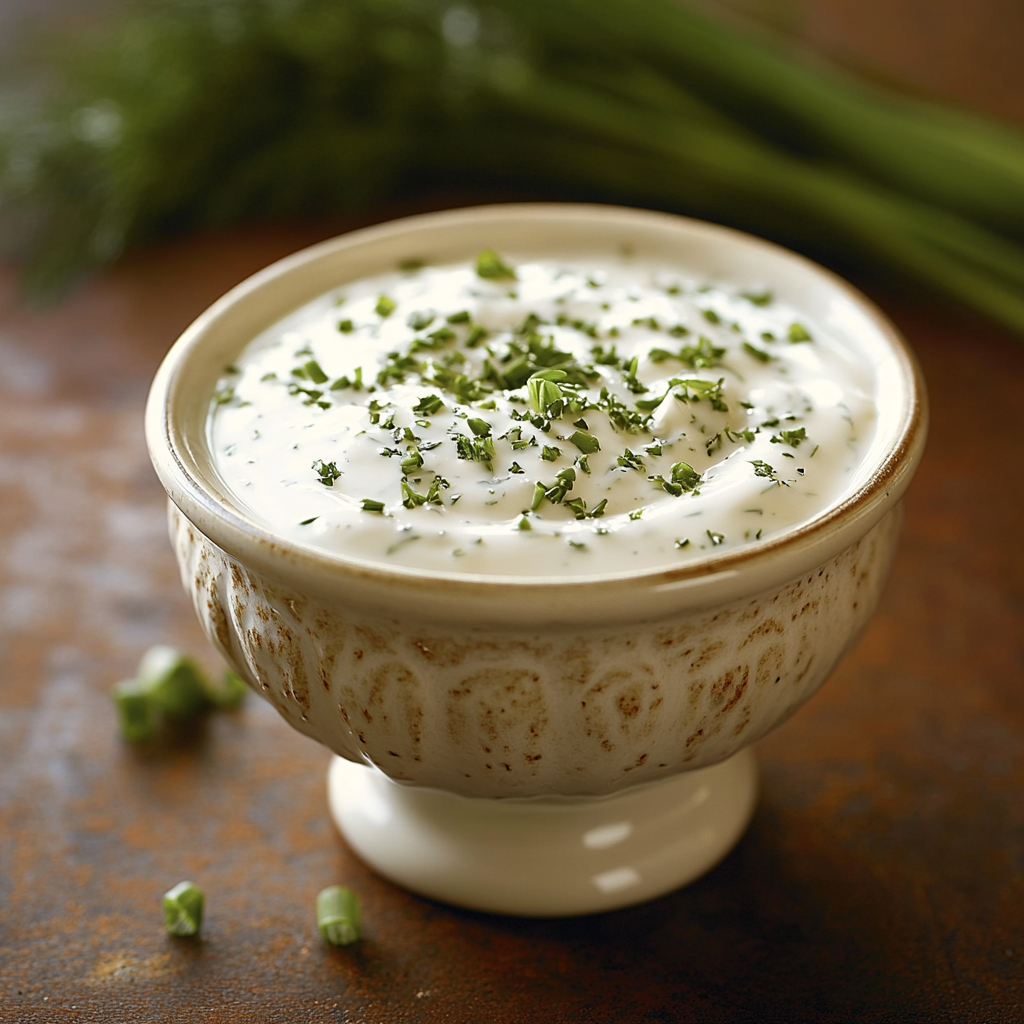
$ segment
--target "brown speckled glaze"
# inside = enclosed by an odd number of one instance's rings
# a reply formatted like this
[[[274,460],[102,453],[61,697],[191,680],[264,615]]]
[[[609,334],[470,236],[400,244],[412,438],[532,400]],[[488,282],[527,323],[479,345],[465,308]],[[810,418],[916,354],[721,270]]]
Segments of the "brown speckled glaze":
[[[474,796],[519,797],[547,794],[598,794],[720,761],[779,724],[814,693],[872,612],[882,589],[895,548],[901,516],[897,505],[858,541],[825,564],[776,589],[665,619],[645,620],[597,630],[571,626],[509,630],[454,628],[425,620],[368,613],[352,601],[314,599],[253,573],[209,540],[171,504],[169,525],[184,581],[206,633],[252,687],[274,705],[288,723],[348,759],[373,763],[394,779]]]

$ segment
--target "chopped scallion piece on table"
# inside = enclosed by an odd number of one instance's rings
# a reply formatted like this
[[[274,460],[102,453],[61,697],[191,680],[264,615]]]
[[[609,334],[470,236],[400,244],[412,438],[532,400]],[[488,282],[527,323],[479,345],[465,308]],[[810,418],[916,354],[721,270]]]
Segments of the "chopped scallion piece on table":
[[[179,883],[165,893],[163,899],[166,929],[169,934],[184,937],[197,935],[201,926],[204,907],[204,892],[191,881],[186,880]]]
[[[360,902],[355,893],[346,887],[334,885],[321,890],[316,899],[317,924],[321,935],[329,944],[337,946],[347,946],[356,942],[360,934]]]

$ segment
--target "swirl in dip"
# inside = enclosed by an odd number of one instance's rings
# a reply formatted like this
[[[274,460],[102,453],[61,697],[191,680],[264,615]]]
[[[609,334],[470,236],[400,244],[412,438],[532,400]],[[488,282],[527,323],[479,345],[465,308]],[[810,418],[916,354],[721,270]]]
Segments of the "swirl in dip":
[[[775,300],[760,282],[739,287],[630,258],[582,263],[537,260],[512,265],[488,249],[473,264],[406,268],[352,283],[301,308],[254,339],[224,375],[212,404],[208,430],[219,473],[235,497],[274,531],[298,541],[373,562],[447,572],[526,576],[594,575],[667,567],[718,550],[749,544],[805,521],[837,502],[850,486],[876,427],[873,374],[861,359],[796,310]]]

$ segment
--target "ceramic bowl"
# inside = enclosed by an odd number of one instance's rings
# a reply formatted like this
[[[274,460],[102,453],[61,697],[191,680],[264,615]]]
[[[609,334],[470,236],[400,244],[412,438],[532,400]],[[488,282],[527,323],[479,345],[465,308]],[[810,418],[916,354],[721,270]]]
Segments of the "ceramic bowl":
[[[200,317],[172,347],[153,384],[145,419],[152,460],[170,499],[171,534],[184,581],[204,629],[228,662],[296,728],[351,762],[374,766],[392,780],[472,798],[597,797],[723,762],[787,718],[816,691],[869,617],[881,593],[897,542],[902,496],[919,461],[927,432],[924,390],[914,359],[891,325],[864,297],[831,273],[781,248],[738,232],[674,216],[611,207],[542,204],[494,206],[415,217],[342,236],[282,260],[235,288]],[[219,480],[207,437],[207,417],[218,378],[249,340],[287,313],[348,280],[384,272],[410,256],[438,263],[468,260],[486,245],[512,258],[613,255],[627,245],[640,257],[702,271],[716,281],[765,284],[856,351],[874,372],[879,423],[864,462],[848,489],[817,517],[759,543],[667,568],[568,579],[471,576],[377,565],[277,537],[252,517]]]

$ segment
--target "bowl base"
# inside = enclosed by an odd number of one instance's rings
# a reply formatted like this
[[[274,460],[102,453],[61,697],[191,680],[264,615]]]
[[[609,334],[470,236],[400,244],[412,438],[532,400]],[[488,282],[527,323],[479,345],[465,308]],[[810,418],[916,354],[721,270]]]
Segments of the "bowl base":
[[[480,799],[395,783],[378,770],[335,757],[327,773],[330,814],[353,850],[373,869],[398,884],[439,901],[476,910],[521,916],[558,917],[606,911],[647,901],[693,881],[720,861],[738,840],[750,820],[756,800],[757,774],[754,755],[746,748],[724,762],[603,797],[548,797],[528,799]]]

